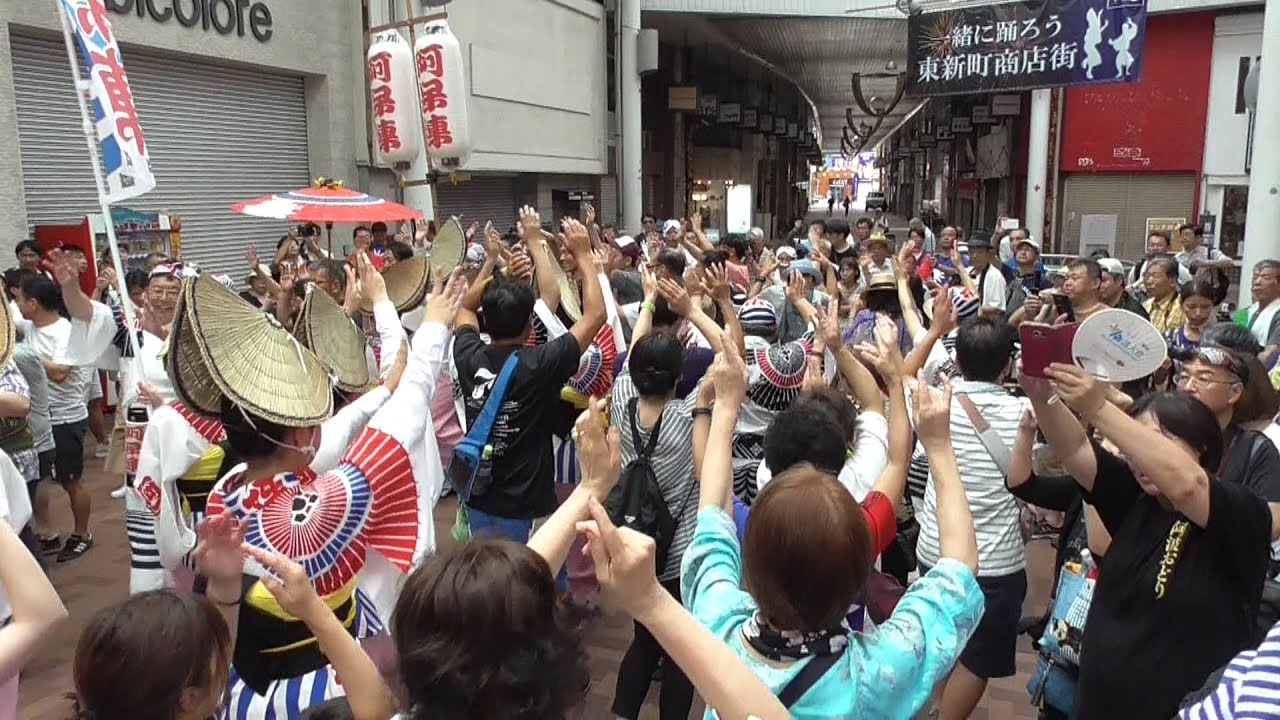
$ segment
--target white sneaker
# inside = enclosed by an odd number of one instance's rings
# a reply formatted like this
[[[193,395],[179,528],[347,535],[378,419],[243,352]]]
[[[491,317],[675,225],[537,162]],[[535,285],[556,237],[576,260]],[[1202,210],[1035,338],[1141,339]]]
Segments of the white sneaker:
[[[99,444],[96,448],[93,456],[97,459],[102,459],[106,457],[108,453],[108,449],[107,445],[103,444]]]
[[[127,484],[122,484],[121,486],[114,490],[110,493],[112,498],[119,499],[124,498],[128,490]]]

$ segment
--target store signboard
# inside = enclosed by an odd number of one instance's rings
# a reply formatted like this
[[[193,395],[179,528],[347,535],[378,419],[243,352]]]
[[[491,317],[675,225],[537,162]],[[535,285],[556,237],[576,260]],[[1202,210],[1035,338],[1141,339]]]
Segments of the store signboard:
[[[699,109],[698,98],[698,88],[695,86],[671,86],[668,91],[668,109],[675,111],[695,111]]]
[[[1021,95],[1014,93],[1008,94],[997,94],[992,97],[991,110],[992,117],[1018,116],[1021,112]]]
[[[758,130],[759,126],[758,109],[753,107],[743,108],[740,122],[742,127],[753,130]]]
[[[1164,232],[1176,240],[1177,228],[1186,223],[1186,217],[1148,217],[1146,220],[1146,233],[1149,237],[1152,233],[1159,232]]]
[[[759,118],[759,132],[766,134],[770,134],[773,132],[774,124],[774,116],[770,113],[760,113]]]
[[[747,184],[739,184],[726,189],[727,232],[733,234],[746,234],[752,226],[752,186]]]
[[[1016,2],[974,5],[940,11],[912,14],[908,19],[908,94],[927,96],[1041,88],[1095,83],[1136,81],[1140,76],[1146,20],[1146,0],[1020,0]]]
[[[971,134],[973,130],[971,118],[966,116],[956,116],[952,118],[951,125],[952,132],[956,134]]]
[[[698,106],[701,115],[712,118],[717,117],[719,104],[717,95],[708,93],[700,96]]]
[[[265,43],[273,37],[273,18],[270,8],[265,2],[245,0],[105,0],[105,7],[114,13],[124,15],[133,14],[140,18],[148,17],[156,23],[165,24],[173,20],[185,27],[192,28],[199,27],[206,32],[213,31],[220,35],[245,37],[247,30],[257,41]]]
[[[971,120],[974,125],[983,124],[991,124],[995,122],[992,112],[991,106],[986,104],[975,105],[972,111]]]
[[[741,115],[742,109],[740,103],[721,103],[719,107],[718,123],[723,124],[737,124],[741,122]]]

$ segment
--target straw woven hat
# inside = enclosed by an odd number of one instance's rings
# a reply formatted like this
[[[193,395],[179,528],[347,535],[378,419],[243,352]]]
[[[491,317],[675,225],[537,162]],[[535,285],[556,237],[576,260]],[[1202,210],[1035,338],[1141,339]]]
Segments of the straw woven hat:
[[[429,264],[426,257],[416,256],[395,263],[382,274],[389,299],[401,314],[421,305],[427,293]]]
[[[210,416],[219,416],[223,397],[254,415],[280,425],[307,428],[325,421],[332,411],[332,395],[328,374],[317,356],[298,342],[272,317],[256,309],[208,275],[186,280],[174,316],[174,324],[163,358],[178,397],[191,408]]]
[[[465,233],[457,217],[450,217],[439,230],[432,243],[430,256],[432,265],[436,268],[437,272],[447,275],[462,263],[467,252],[468,245]]]
[[[12,358],[15,347],[15,325],[11,313],[11,308],[8,302],[0,302],[0,339],[0,369],[7,367]]]
[[[364,335],[347,314],[328,294],[312,285],[308,290],[294,328],[294,335],[303,345],[312,350],[333,376],[334,384],[344,392],[357,392],[365,390],[371,383],[366,354],[367,344]]]
[[[583,316],[577,289],[557,260],[556,255],[550,245],[545,245],[552,260],[551,265],[559,286],[561,299],[560,306],[573,322],[577,322]]]

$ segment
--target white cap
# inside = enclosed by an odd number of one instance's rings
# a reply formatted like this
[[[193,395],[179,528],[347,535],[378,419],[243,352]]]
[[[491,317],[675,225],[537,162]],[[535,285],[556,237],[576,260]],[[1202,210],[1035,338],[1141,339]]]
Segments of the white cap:
[[[1122,277],[1126,274],[1123,264],[1120,260],[1113,258],[1099,258],[1097,262],[1103,272]]]
[[[1032,237],[1027,237],[1027,238],[1018,240],[1014,245],[1014,250],[1016,251],[1020,245],[1030,245],[1039,253],[1042,249],[1041,242]]]
[[[674,230],[679,232],[682,228],[680,221],[673,219],[669,219],[663,225],[663,233],[664,235]]]

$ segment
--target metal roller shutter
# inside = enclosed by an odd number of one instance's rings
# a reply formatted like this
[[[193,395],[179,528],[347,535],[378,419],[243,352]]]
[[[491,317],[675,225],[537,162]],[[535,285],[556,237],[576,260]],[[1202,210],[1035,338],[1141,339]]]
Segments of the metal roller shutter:
[[[302,79],[207,65],[174,58],[159,58],[126,47],[123,51],[157,182],[155,191],[127,203],[133,209],[181,216],[184,257],[212,270],[235,271],[245,267],[245,245],[253,241],[265,253],[284,231],[284,224],[232,213],[233,202],[304,186],[309,182],[306,112]],[[68,224],[99,209],[63,42],[12,36],[11,48],[28,224]]]
[[[618,207],[617,176],[606,176],[601,178],[601,188],[599,201],[600,223],[618,223]]]
[[[1146,220],[1151,217],[1192,217],[1195,200],[1196,180],[1194,173],[1180,174],[1073,174],[1067,176],[1064,193],[1065,247],[1060,251],[1074,254],[1080,251],[1081,217],[1086,214],[1116,214],[1116,257],[1132,260],[1145,256]]]
[[[464,228],[474,220],[483,224],[491,220],[500,233],[515,227],[517,216],[514,186],[511,177],[487,176],[472,174],[470,181],[452,184],[443,178],[437,188],[437,217],[460,216]]]

